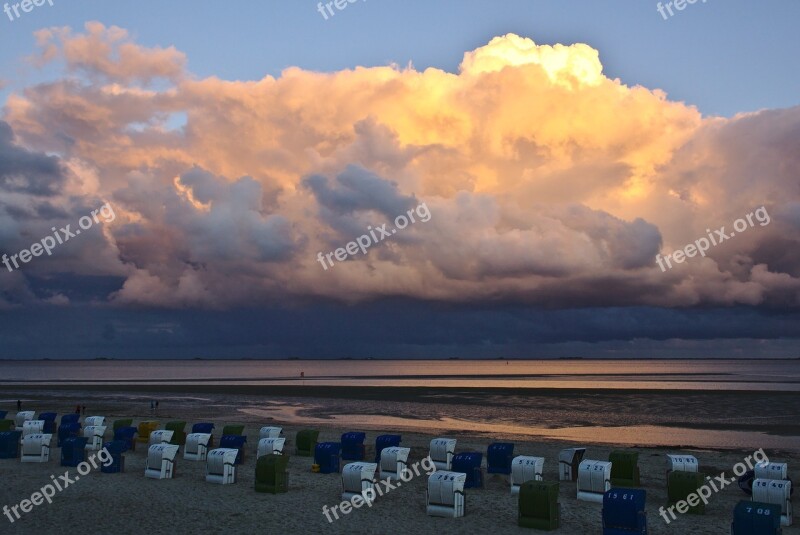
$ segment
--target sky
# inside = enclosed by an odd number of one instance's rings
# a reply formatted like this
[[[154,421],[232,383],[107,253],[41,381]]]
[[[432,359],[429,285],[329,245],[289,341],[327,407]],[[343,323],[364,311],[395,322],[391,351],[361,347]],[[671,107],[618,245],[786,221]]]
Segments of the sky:
[[[26,12],[0,14],[0,266],[0,358],[313,358],[800,357],[800,178],[800,143],[798,2],[701,1],[662,17],[656,2],[528,1],[357,1],[331,11],[305,0],[236,3],[56,0]]]

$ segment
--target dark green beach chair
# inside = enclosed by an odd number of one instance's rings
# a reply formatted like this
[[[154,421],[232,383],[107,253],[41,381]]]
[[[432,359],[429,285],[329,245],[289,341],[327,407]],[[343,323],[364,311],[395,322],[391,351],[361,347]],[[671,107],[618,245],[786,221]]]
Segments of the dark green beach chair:
[[[245,426],[243,425],[227,425],[223,427],[222,436],[229,435],[233,435],[240,436],[243,434]]]
[[[540,530],[554,530],[559,528],[560,522],[560,513],[558,501],[559,489],[559,482],[528,481],[520,486],[518,505],[518,526]]]
[[[113,426],[113,430],[115,433],[118,429],[126,427],[132,427],[133,425],[133,419],[119,419],[114,421]]]
[[[288,473],[287,468],[289,459],[289,455],[269,454],[258,458],[255,470],[255,491],[262,493],[270,493],[275,494],[288,492]]]
[[[309,457],[313,457],[319,435],[319,430],[300,430],[296,436],[296,454],[300,456]]]
[[[15,422],[12,420],[0,420],[0,432],[3,432],[15,430]]]
[[[622,451],[617,450],[610,453],[609,460],[612,464],[611,475],[611,483],[613,487],[631,488],[640,486],[640,474],[638,464],[638,453]]]
[[[704,483],[704,474],[695,472],[671,471],[668,476],[668,504],[675,504],[679,501],[686,500],[689,495],[696,492]],[[688,512],[691,514],[705,514],[705,505],[701,500],[697,506],[689,506]]]
[[[173,421],[166,423],[165,430],[173,431],[173,435],[170,444],[182,446],[185,445],[186,439],[186,435],[185,431],[186,423],[185,421]]]

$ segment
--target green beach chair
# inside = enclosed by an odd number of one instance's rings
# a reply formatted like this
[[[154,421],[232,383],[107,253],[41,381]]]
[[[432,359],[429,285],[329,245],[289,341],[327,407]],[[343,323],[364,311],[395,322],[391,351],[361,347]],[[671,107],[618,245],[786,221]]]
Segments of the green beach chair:
[[[319,435],[319,430],[300,430],[296,436],[296,453],[298,456],[313,457]]]
[[[609,456],[609,460],[612,464],[611,475],[611,483],[613,487],[617,487],[632,488],[640,486],[640,474],[638,464],[638,453],[634,452],[629,452],[616,450],[611,452]]]
[[[15,421],[11,420],[0,420],[0,432],[12,431],[15,430]]]
[[[169,430],[173,431],[173,435],[170,444],[182,446],[185,445],[186,439],[186,435],[185,431],[186,423],[185,421],[173,421],[166,423],[165,430]]]
[[[559,482],[528,481],[520,486],[518,505],[518,526],[540,530],[554,530],[559,528],[560,522],[560,510],[558,502],[559,488]]]
[[[695,472],[671,471],[668,476],[668,482],[667,487],[669,504],[675,504],[679,501],[686,500],[689,495],[697,492],[700,487],[704,484],[704,474]],[[705,514],[705,505],[701,500],[697,506],[689,506],[688,512],[691,514],[696,514],[700,515]]]
[[[233,435],[240,436],[243,434],[245,426],[243,425],[227,425],[223,427],[222,435]]]
[[[270,493],[275,494],[288,492],[288,473],[287,469],[289,456],[276,454],[269,454],[258,458],[255,470],[255,491],[262,493]]]
[[[114,421],[113,426],[113,431],[115,432],[120,428],[128,427],[132,427],[133,421],[133,419],[119,419]]]

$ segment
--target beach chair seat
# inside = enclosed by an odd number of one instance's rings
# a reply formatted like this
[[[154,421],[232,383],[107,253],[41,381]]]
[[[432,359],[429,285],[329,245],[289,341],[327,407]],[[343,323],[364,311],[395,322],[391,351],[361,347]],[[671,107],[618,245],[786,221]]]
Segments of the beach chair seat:
[[[123,419],[118,419],[113,422],[112,430],[115,434],[118,429],[124,428],[131,427],[133,426],[133,419],[129,418]]]
[[[754,468],[754,475],[756,479],[787,480],[788,478],[788,463],[764,462],[756,464]]]
[[[462,452],[453,456],[452,463],[452,472],[466,473],[467,477],[465,481],[465,488],[480,488],[483,486],[482,467],[482,461],[483,455],[479,452]]]
[[[314,461],[319,467],[319,473],[326,474],[337,472],[339,472],[340,456],[340,444],[333,442],[323,442],[316,445],[314,456]]]
[[[52,435],[57,433],[56,418],[57,420],[57,413],[51,412],[47,412],[45,413],[40,413],[38,419],[44,421],[43,433]]]
[[[44,463],[49,461],[50,449],[52,438],[52,434],[32,434],[24,437],[21,450],[21,462],[31,462]]]
[[[129,442],[125,440],[113,440],[115,441],[104,442],[103,447],[111,458],[111,462],[107,464],[105,463],[100,465],[101,473],[124,473],[125,459],[124,452],[128,451],[129,447]]]
[[[169,430],[173,432],[173,434],[169,442],[174,445],[185,445],[186,437],[185,428],[187,423],[183,421],[173,421],[165,423],[165,430]]]
[[[435,438],[430,443],[429,456],[434,465],[437,470],[451,470],[453,457],[457,441],[456,439],[444,438]]]
[[[791,526],[793,523],[793,513],[791,499],[791,492],[792,482],[785,480],[756,479],[753,483],[753,492],[752,497],[754,502],[779,505],[781,509],[780,514],[780,522],[782,526]]]
[[[260,429],[259,434],[259,440],[266,438],[280,438],[284,430],[280,427],[272,426],[265,426]]]
[[[560,505],[558,504],[559,482],[544,482],[536,480],[529,480],[519,485],[518,512],[518,525],[522,527],[540,530],[554,530],[560,527]]]
[[[41,434],[44,432],[45,420],[28,420],[23,422],[22,433],[23,438],[28,435],[35,434]]]
[[[69,438],[73,437],[77,437],[81,436],[81,424],[76,422],[71,423],[62,423],[59,427],[57,433],[57,446],[61,447],[64,441]]]
[[[523,484],[529,481],[543,481],[543,474],[544,457],[522,456],[518,456],[513,459],[511,466],[511,494],[517,494]]]
[[[699,472],[699,463],[695,456],[685,455],[667,454],[667,477],[672,471],[693,472]]]
[[[206,482],[218,484],[232,484],[236,482],[236,459],[239,453],[239,449],[227,448],[219,448],[210,451],[207,455],[206,468]]]
[[[170,430],[162,429],[164,430],[156,430],[151,432],[149,438],[148,442],[148,446],[156,444],[167,444],[171,443],[174,432]]]
[[[136,436],[135,436],[138,432],[138,428],[131,426],[127,427],[120,427],[114,430],[114,441],[123,441],[126,445],[125,451],[135,451],[136,440]]]
[[[674,471],[669,473],[667,481],[668,504],[675,504],[680,501],[685,501],[690,494],[695,493],[704,484],[705,480],[704,475],[698,472],[692,472]],[[705,504],[701,501],[695,506],[688,505],[688,514],[705,514]]]
[[[235,425],[227,425],[223,427],[222,435],[227,435],[232,436],[234,435],[241,436],[244,432],[245,425],[233,424]]]
[[[157,430],[160,424],[158,421],[144,421],[139,423],[138,428],[138,433],[137,442],[149,444],[150,436],[153,431]]]
[[[380,477],[383,481],[387,479],[391,481],[395,480],[402,479],[405,474],[408,470],[407,466],[410,453],[410,448],[402,447],[385,447],[382,450],[379,466],[380,466]]]
[[[263,438],[259,440],[257,451],[257,458],[270,454],[275,454],[282,455],[284,450],[286,439],[282,437],[278,438]]]
[[[0,459],[15,459],[19,458],[20,447],[22,432],[14,430],[15,431],[10,431],[0,432]]]
[[[427,488],[427,515],[432,516],[455,518],[465,516],[466,496],[464,491],[467,475],[462,473],[439,470],[429,476]]]
[[[381,459],[381,453],[384,448],[391,447],[396,447],[400,446],[401,441],[402,437],[399,435],[388,434],[376,437],[375,446],[376,455],[375,456],[375,462],[379,463]]]
[[[34,420],[36,414],[35,411],[21,411],[17,412],[14,419],[15,421],[16,430],[21,431],[23,430],[24,422]]]
[[[304,430],[298,431],[296,435],[296,456],[313,457],[319,436],[319,431],[308,429]]]
[[[738,503],[734,510],[734,518],[731,527],[731,535],[782,535],[781,520],[781,505],[742,500]]]
[[[239,435],[223,435],[220,440],[219,446],[220,448],[235,449],[239,452],[235,460],[235,464],[243,464],[245,457],[245,445],[248,437]]]
[[[612,463],[611,482],[612,486],[628,488],[640,486],[640,474],[638,464],[638,452],[631,452],[615,450],[610,453],[608,461]]]
[[[487,473],[510,475],[513,457],[514,443],[491,443],[487,449]]]
[[[365,454],[365,449],[364,442],[366,438],[366,434],[362,432],[348,432],[341,435],[341,456],[343,460],[361,461],[364,460]]]
[[[70,414],[66,414],[62,415],[60,422],[61,424],[62,425],[70,423],[79,423],[80,415],[75,413],[68,413]]]
[[[210,422],[200,422],[202,423],[197,423],[192,426],[191,434],[207,434],[211,436],[208,443],[208,450],[213,449],[214,443],[213,431],[215,427],[215,424]],[[188,440],[188,434],[187,436],[187,442]]]
[[[210,433],[190,433],[187,437],[184,452],[184,459],[194,461],[206,461],[211,442],[212,436]]]
[[[105,426],[105,417],[101,416],[89,416],[84,419],[84,426]]]
[[[375,476],[378,466],[376,463],[356,462],[345,465],[342,471],[342,501],[351,501],[356,496],[361,496],[365,502],[370,503],[376,498],[377,494],[375,490]]]
[[[69,437],[64,439],[61,446],[61,451],[60,462],[61,466],[76,467],[82,462],[84,462],[86,457],[85,453],[87,443],[89,439],[85,437]]]
[[[9,420],[5,419],[7,420],[0,420],[0,432],[13,431],[15,430],[15,423],[13,420]]]
[[[612,467],[612,462],[592,460],[583,460],[579,466],[578,470],[577,493],[577,499],[584,501],[588,501],[598,503],[602,503],[606,492],[611,489],[611,483],[610,479]]]
[[[577,481],[580,462],[582,462],[586,452],[586,447],[574,447],[561,450],[559,454],[559,481]]]
[[[149,446],[148,451],[145,470],[145,476],[149,478],[158,479],[170,479],[175,476],[176,468],[176,457],[179,450],[179,445],[163,444],[154,444]]]
[[[83,428],[83,436],[88,439],[85,448],[90,451],[98,451],[101,449],[106,429],[106,426],[98,426],[90,425]]]
[[[612,488],[604,494],[603,499],[602,519],[603,535],[628,535],[632,534],[647,535],[647,520],[645,508],[646,502],[646,492],[640,489]]]
[[[289,458],[288,456],[273,454],[268,454],[257,459],[255,471],[255,491],[261,493],[286,493],[288,490],[288,483],[289,477],[287,469]]]

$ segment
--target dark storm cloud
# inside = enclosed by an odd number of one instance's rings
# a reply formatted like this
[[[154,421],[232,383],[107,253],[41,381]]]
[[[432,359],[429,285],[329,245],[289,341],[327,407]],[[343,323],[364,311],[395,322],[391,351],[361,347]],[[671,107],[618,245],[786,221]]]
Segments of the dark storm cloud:
[[[29,151],[15,144],[13,131],[10,125],[4,121],[0,121],[0,188],[9,192],[21,193],[39,196],[50,196],[56,194],[60,189],[64,181],[64,175],[58,158],[40,153]]]

